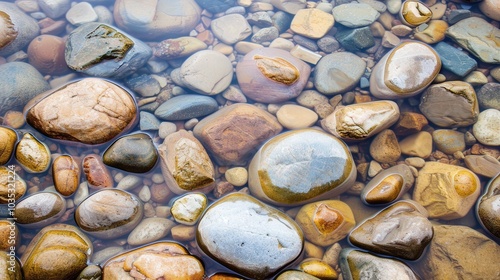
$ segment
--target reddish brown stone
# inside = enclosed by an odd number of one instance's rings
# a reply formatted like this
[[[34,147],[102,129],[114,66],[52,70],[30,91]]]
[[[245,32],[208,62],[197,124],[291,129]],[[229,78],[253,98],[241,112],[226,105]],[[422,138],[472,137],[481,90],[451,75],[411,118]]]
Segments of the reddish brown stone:
[[[428,122],[424,115],[418,113],[410,112],[402,112],[400,116],[399,120],[394,126],[393,131],[399,136],[404,136],[416,133],[422,130],[422,128],[428,124]]]
[[[89,187],[94,189],[113,188],[113,180],[109,171],[102,161],[102,159],[99,155],[91,154],[86,156],[83,160],[83,170],[85,174]]]
[[[80,169],[78,165],[74,159],[69,155],[61,155],[55,159],[52,166],[52,170],[54,183],[56,189],[61,195],[65,196],[69,196],[73,194],[77,189],[79,185],[80,177]]]

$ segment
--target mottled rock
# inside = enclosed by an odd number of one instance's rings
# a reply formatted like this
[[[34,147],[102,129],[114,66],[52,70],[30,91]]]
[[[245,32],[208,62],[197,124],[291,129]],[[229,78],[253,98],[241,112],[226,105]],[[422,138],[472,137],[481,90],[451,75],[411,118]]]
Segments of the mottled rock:
[[[386,205],[394,202],[401,198],[413,185],[414,181],[413,175],[409,167],[405,164],[399,164],[384,170],[376,175],[373,179],[371,179],[363,189],[361,196],[361,200],[368,205]]]
[[[180,130],[167,136],[162,144],[158,147],[162,172],[168,187],[173,192],[177,194],[181,194],[192,191],[208,192],[212,190],[215,185],[214,171],[214,167],[205,149],[198,139],[193,136],[193,134],[184,130]]]
[[[250,25],[245,18],[245,17],[239,14],[229,14],[212,20],[210,27],[215,37],[221,41],[226,44],[231,45],[243,40],[252,34],[252,30]]]
[[[488,63],[499,64],[500,62],[500,51],[498,51],[497,38],[500,37],[500,30],[483,19],[478,17],[469,17],[471,18],[464,19],[453,25],[448,28],[446,35],[450,37],[464,48],[484,62]]]
[[[469,56],[467,53],[456,48],[445,42],[440,42],[433,46],[434,49],[438,54],[441,60],[443,68],[463,78],[477,67],[477,61]]]
[[[115,84],[98,78],[85,78],[48,92],[43,98],[34,98],[26,107],[26,119],[29,124],[42,133],[52,138],[89,144],[101,144],[107,142],[136,124],[137,115],[137,108],[134,99],[127,91]]]
[[[219,164],[230,164],[239,165],[245,163],[254,151],[265,141],[281,132],[282,127],[274,116],[259,108],[253,105],[247,104],[234,104],[223,108],[201,120],[193,129],[194,134],[212,154]]]
[[[21,242],[21,235],[19,229],[14,220],[0,219],[0,251],[4,251],[6,252],[11,251],[11,247],[20,246]],[[4,267],[0,263],[0,276],[2,275],[2,271]]]
[[[322,93],[328,95],[333,95],[346,92],[356,86],[364,73],[366,66],[366,62],[356,55],[348,52],[337,52],[322,57],[315,68],[313,83],[317,90]]]
[[[164,120],[172,121],[183,120],[188,120],[194,118],[202,117],[217,111],[218,105],[215,99],[211,97],[207,96],[191,94],[184,94],[179,96],[176,96],[168,100],[163,103],[156,109],[154,113],[159,119]]]
[[[458,151],[464,151],[466,146],[465,141],[464,133],[458,131],[446,129],[440,129],[433,131],[432,135],[433,139],[433,142],[438,150],[451,155]]]
[[[15,212],[16,222],[20,225],[27,228],[41,228],[51,224],[58,220],[63,215],[66,210],[66,201],[62,196],[54,192],[38,192],[26,197],[16,203]]]
[[[424,115],[418,113],[412,112],[402,112],[399,119],[396,123],[392,128],[396,135],[401,136],[405,136],[416,133],[420,132],[428,123],[428,122]]]
[[[165,218],[154,217],[150,218],[147,218],[141,221],[130,233],[127,238],[127,243],[132,246],[144,245],[161,239],[168,235],[170,231],[175,224],[174,222]]]
[[[500,240],[500,210],[497,205],[500,203],[500,197],[499,193],[500,187],[500,173],[498,173],[486,184],[486,189],[484,193],[478,201],[477,206],[477,210],[476,214],[479,222],[484,229],[496,240]]]
[[[282,126],[288,129],[300,129],[310,127],[315,124],[318,119],[318,115],[313,111],[304,107],[296,105],[290,104],[286,104],[282,106],[276,113],[277,120],[279,121]]]
[[[270,0],[270,2],[274,7],[287,13],[294,14],[295,14],[301,9],[305,8],[306,6],[306,0]]]
[[[204,211],[208,204],[208,200],[206,196],[202,193],[190,193],[175,199],[170,210],[172,215],[176,222],[182,224],[191,226],[196,224]]]
[[[177,243],[164,241],[122,253],[113,257],[103,264],[103,279],[132,279],[137,276],[143,279],[179,279],[202,280],[205,272],[202,262],[197,258],[189,254],[188,250]]]
[[[30,133],[25,133],[17,145],[15,151],[15,157],[17,161],[23,168],[25,170],[30,173],[42,173],[46,171],[49,167],[51,162],[51,153],[47,145],[39,140],[34,136]]]
[[[288,51],[272,48],[260,48],[252,51],[244,56],[242,60],[237,63],[236,70],[236,76],[240,87],[245,96],[256,101],[266,103],[279,103],[297,97],[301,92],[307,83],[311,69],[309,65],[293,56]]]
[[[481,112],[478,117],[476,122],[473,126],[473,133],[476,139],[481,143],[485,145],[498,146],[500,145],[500,137],[497,136],[500,135],[500,126],[498,125],[500,122],[500,110],[492,109],[488,109]]]
[[[119,189],[106,189],[94,193],[84,200],[75,210],[75,221],[82,230],[87,233],[101,239],[112,239],[128,233],[134,229],[142,219],[143,215],[143,206],[140,200],[134,195]]]
[[[89,280],[100,279],[101,276],[102,278],[102,270],[100,266],[98,265],[88,265],[87,267],[83,269],[76,279],[77,280]]]
[[[35,19],[34,19],[26,14],[13,3],[1,2],[0,7],[0,56],[4,56],[6,57],[16,52],[21,50],[30,43],[32,39],[39,35],[40,29]]]
[[[0,250],[0,278],[6,280],[19,280],[23,279],[22,268],[20,262],[19,264],[19,260],[14,257],[9,255],[8,252],[2,250],[1,252]]]
[[[249,278],[258,279],[268,278],[293,261],[300,255],[303,247],[303,236],[299,226],[293,220],[283,213],[271,207],[248,195],[240,193],[234,193],[225,196],[210,206],[202,217],[197,228],[197,242],[200,249],[206,254],[225,266]]]
[[[429,21],[432,17],[432,11],[426,5],[421,2],[417,1],[410,0],[408,1],[404,1],[401,8],[400,13],[400,18],[402,22],[412,27],[416,27],[417,26],[425,23]]]
[[[221,13],[234,6],[236,1],[234,0],[195,0],[198,5],[212,13]]]
[[[27,188],[26,182],[17,174],[13,166],[0,166],[0,204],[14,203],[20,199],[26,192]],[[13,196],[11,195],[14,191]]]
[[[432,136],[428,131],[422,131],[417,133],[410,135],[403,139],[399,143],[402,154],[410,156],[415,156],[420,157],[424,159],[429,157],[432,152],[433,143]]]
[[[365,27],[341,30],[336,34],[336,38],[346,51],[353,52],[357,52],[362,51],[375,46],[375,41],[369,27]]]
[[[415,38],[416,39],[428,44],[434,44],[443,41],[445,38],[445,33],[448,27],[449,27],[446,21],[442,20],[431,20],[428,24],[427,28],[414,34]],[[440,59],[442,56],[438,53],[440,55]],[[443,64],[445,63],[442,60]]]
[[[399,260],[379,257],[371,254],[350,248],[346,248],[341,251],[340,258],[340,266],[342,273],[343,279],[348,280],[355,280],[362,279],[365,275],[374,279],[401,279],[416,280],[420,278],[405,264]]]
[[[330,13],[325,12],[319,9],[313,8],[307,9],[301,9],[296,12],[294,17],[289,28],[295,33],[309,38],[316,39],[323,37],[333,26],[334,22],[334,16]]]
[[[350,28],[355,28],[360,27],[367,26],[373,23],[381,14],[371,6],[365,3],[360,3],[352,2],[345,4],[337,5],[333,8],[332,13],[334,18],[336,22]]]
[[[56,75],[66,74],[70,70],[66,64],[65,57],[65,40],[60,37],[52,35],[44,34],[33,39],[29,45],[27,51],[29,63],[43,74]]]
[[[466,167],[475,173],[486,177],[491,178],[500,173],[500,161],[495,158],[489,155],[466,155],[464,159],[464,164],[465,162]]]
[[[428,120],[441,127],[461,127],[468,126],[475,123],[478,119],[479,109],[477,98],[473,87],[468,83],[460,81],[449,81],[430,86],[422,95],[419,107],[421,112],[423,113]]]
[[[153,53],[154,56],[166,60],[179,58],[188,56],[195,53],[195,52],[203,50],[207,48],[207,45],[202,41],[194,37],[188,37],[183,37],[168,39],[162,41],[152,47]]]
[[[82,270],[86,267],[91,255],[93,251],[93,247],[90,239],[75,226],[64,224],[55,224],[43,228],[31,241],[21,257],[21,262],[23,266],[24,279],[45,280],[50,279],[73,279],[77,277]]]
[[[341,240],[353,229],[356,223],[351,208],[345,203],[339,200],[324,200],[307,204],[301,207],[294,219],[303,231],[306,239],[307,240],[319,246],[328,246]]]
[[[349,240],[352,244],[361,248],[369,250],[376,253],[385,254],[411,260],[415,260],[419,258],[431,240],[433,235],[432,223],[427,218],[427,211],[417,203],[409,200],[401,200],[382,210],[375,216],[365,221],[356,227],[349,235]]]
[[[342,107],[338,106],[334,112],[321,121],[321,126],[328,132],[344,140],[363,140],[372,136],[394,124],[399,118],[400,113],[399,108],[395,102],[383,100],[385,101],[376,101],[350,105]]]
[[[441,68],[441,62],[439,56],[432,48],[425,44],[417,41],[405,41],[383,56],[373,69],[370,78],[370,90],[371,94],[380,99],[393,99],[404,98],[414,96],[423,91],[435,78],[438,74]]]
[[[488,83],[484,85],[476,92],[480,108],[487,109],[493,109],[500,110],[500,97],[498,96],[498,92],[500,92],[500,83]]]
[[[252,194],[263,201],[278,205],[299,205],[336,196],[349,189],[355,179],[356,169],[351,155],[346,145],[339,139],[317,129],[304,129],[287,132],[279,135],[266,142],[253,157],[249,167],[249,187]]]
[[[434,225],[434,236],[430,245],[430,249],[425,258],[422,270],[424,279],[434,279],[438,280],[451,279],[494,279],[499,277],[500,273],[496,265],[496,261],[500,256],[500,246],[496,243],[482,234],[466,226],[446,225]]]
[[[14,152],[16,143],[17,141],[17,133],[12,129],[7,127],[1,126],[0,127],[0,165],[3,165],[7,163],[10,159]]]
[[[182,1],[172,0],[145,1],[139,2],[132,0],[119,0],[114,3],[113,15],[117,26],[133,34],[139,38],[148,40],[157,39],[159,35],[163,38],[168,37],[175,37],[187,35],[199,22],[201,15],[201,9],[194,0],[186,0]]]
[[[89,186],[89,187],[94,189],[113,188],[113,180],[110,172],[108,168],[104,164],[101,157],[96,154],[90,154],[85,156],[82,162],[82,168]]]
[[[142,133],[135,133],[137,134],[128,135],[120,138],[110,145],[105,151],[103,155],[103,163],[109,166],[130,172],[139,173],[144,173],[150,171],[155,165],[158,158],[158,153],[152,139],[148,134]]]
[[[465,216],[476,202],[480,192],[480,180],[473,172],[463,167],[437,162],[426,162],[425,166],[420,170],[415,185],[413,195],[413,199],[426,208],[429,213],[429,217],[447,220],[457,219]]]
[[[385,129],[375,136],[370,145],[369,151],[374,160],[378,161],[380,163],[389,163],[397,161],[401,155],[401,149],[400,149],[397,137],[393,131],[389,129]]]
[[[54,186],[59,193],[64,196],[70,196],[76,192],[80,183],[80,168],[77,162],[69,155],[61,155],[54,159],[52,166],[52,173],[54,184]]]

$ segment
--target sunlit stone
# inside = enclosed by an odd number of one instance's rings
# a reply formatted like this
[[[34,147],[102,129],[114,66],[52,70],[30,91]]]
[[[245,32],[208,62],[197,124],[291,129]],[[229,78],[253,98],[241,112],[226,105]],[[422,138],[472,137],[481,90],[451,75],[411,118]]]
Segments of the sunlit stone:
[[[400,18],[402,22],[412,27],[414,27],[427,22],[432,18],[432,12],[426,5],[421,2],[417,1],[405,1],[402,6],[400,13]]]
[[[15,156],[17,160],[26,171],[32,173],[40,173],[45,172],[49,168],[51,160],[51,154],[49,149],[45,143],[41,142],[30,133],[26,133],[17,145],[15,153]]]

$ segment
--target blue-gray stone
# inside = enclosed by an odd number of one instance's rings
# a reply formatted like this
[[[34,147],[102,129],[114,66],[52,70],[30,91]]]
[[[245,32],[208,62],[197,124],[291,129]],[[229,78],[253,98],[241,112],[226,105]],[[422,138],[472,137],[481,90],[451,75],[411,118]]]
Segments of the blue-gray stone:
[[[258,43],[269,42],[279,37],[279,32],[277,28],[273,26],[274,27],[263,28],[258,31],[251,37],[251,41],[255,43]]]
[[[0,36],[5,37],[0,39],[0,56],[8,56],[22,49],[30,43],[35,37],[39,35],[40,29],[36,20],[27,15],[14,4],[5,2],[0,2],[0,10],[5,14],[0,17],[9,17],[2,20],[2,30],[7,32],[15,30],[16,32],[15,38],[8,43],[3,40],[11,36],[4,33]],[[13,25],[9,27],[10,23]]]
[[[149,97],[157,95],[160,92],[161,88],[160,83],[156,79],[149,75],[144,74],[137,77],[135,77],[131,79],[126,82],[128,87],[133,91],[144,97]]]
[[[7,110],[20,109],[30,100],[39,94],[50,89],[49,84],[44,79],[42,75],[32,66],[23,62],[12,62],[0,65],[0,115],[3,115]]]
[[[310,39],[300,35],[294,35],[293,38],[294,42],[299,45],[312,51],[316,51],[318,50],[318,46],[315,41],[315,40]]]
[[[326,95],[333,95],[345,92],[355,87],[366,70],[366,62],[358,56],[352,53],[346,52],[335,52],[322,57],[317,64],[314,73],[313,83],[318,91]]]
[[[214,98],[208,96],[192,94],[185,94],[178,96],[174,97],[168,100],[163,103],[155,110],[154,115],[160,119],[169,121],[186,120],[203,116],[210,114],[218,110],[218,105]]]
[[[451,10],[451,11],[447,19],[448,23],[448,24],[452,25],[466,18],[469,18],[471,15],[472,14],[470,10],[462,9],[458,9],[456,10]]]
[[[477,61],[469,56],[468,54],[452,46],[445,42],[440,42],[433,46],[434,49],[438,54],[441,60],[443,68],[461,77],[465,76],[475,69],[476,69],[477,65]]]
[[[262,12],[249,13],[246,19],[250,25],[255,25],[260,28],[262,28],[269,27],[273,25],[273,20],[272,20],[270,15],[266,12],[262,11]]]
[[[281,33],[282,33],[289,29],[294,16],[285,12],[281,11],[277,11],[272,17],[273,23],[276,28],[278,28],[280,34]]]
[[[68,37],[66,44],[65,59],[68,66],[73,70],[84,73],[88,75],[100,77],[111,77],[120,79],[132,74],[145,65],[152,54],[151,48],[143,42],[114,27],[107,24],[92,22],[80,26],[71,32]]]
[[[203,8],[212,13],[218,13],[223,12],[230,8],[234,6],[236,1],[234,0],[195,0],[196,3],[202,8]]]
[[[160,125],[160,121],[151,113],[145,111],[141,111],[140,114],[140,121],[139,126],[140,124],[140,130],[158,130]]]
[[[347,29],[339,31],[336,36],[337,39],[345,50],[354,52],[358,52],[366,49],[371,47],[375,45],[375,41],[369,27],[364,27],[360,28],[352,29]]]
[[[477,91],[476,95],[477,95],[479,106],[483,109],[493,109],[500,110],[500,83],[488,83],[484,85]]]
[[[340,48],[340,44],[339,43],[333,36],[329,35],[326,35],[321,38],[317,40],[317,44],[320,50],[326,53],[331,53],[339,49]]]

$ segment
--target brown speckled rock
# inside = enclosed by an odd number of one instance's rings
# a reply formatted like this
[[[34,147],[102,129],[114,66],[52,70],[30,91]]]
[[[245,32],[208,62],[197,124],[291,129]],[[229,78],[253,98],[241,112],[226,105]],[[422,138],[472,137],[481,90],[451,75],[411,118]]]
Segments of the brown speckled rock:
[[[59,155],[54,161],[52,167],[52,174],[55,188],[61,195],[65,196],[69,196],[73,194],[78,188],[80,181],[80,177],[81,173],[77,162],[69,155]]]
[[[60,75],[70,71],[66,63],[64,55],[65,51],[65,41],[63,38],[52,35],[44,34],[33,39],[29,45],[27,51],[29,63],[43,74],[56,75]]]
[[[111,174],[108,168],[104,164],[101,157],[96,154],[91,154],[86,156],[83,160],[82,164],[82,168],[90,188],[97,189],[108,188],[112,188],[114,184]]]
[[[376,206],[385,205],[394,202],[401,198],[413,185],[414,181],[413,175],[409,167],[405,164],[398,164],[398,165],[388,168],[377,174],[374,178],[370,180],[364,188],[361,194],[361,198],[363,202],[369,205],[378,205]]]

